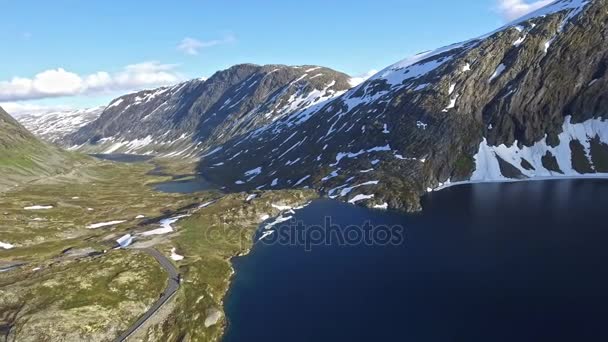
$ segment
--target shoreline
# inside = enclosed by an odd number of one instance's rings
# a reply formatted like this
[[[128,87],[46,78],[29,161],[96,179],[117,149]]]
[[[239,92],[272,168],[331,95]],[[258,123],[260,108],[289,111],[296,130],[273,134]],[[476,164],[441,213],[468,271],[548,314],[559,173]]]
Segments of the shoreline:
[[[285,213],[302,209],[320,197],[316,197],[309,200],[304,203],[297,203],[296,206],[290,208],[290,209],[281,211],[276,215],[271,216],[267,219],[259,222],[253,231],[252,238],[252,242],[247,248],[236,253],[227,259],[230,265],[231,272],[227,279],[228,287],[226,292],[222,296],[220,302],[222,305],[222,313],[224,317],[223,323],[221,328],[221,332],[217,341],[223,341],[230,324],[227,312],[225,309],[225,301],[228,297],[233,289],[232,286],[237,273],[234,262],[235,258],[247,257],[252,251],[255,246],[261,239],[255,240],[255,236],[260,232],[265,231],[264,222],[280,217]]]
[[[484,184],[518,183],[523,182],[530,182],[560,180],[608,180],[608,173],[595,173],[597,174],[592,174],[584,175],[586,174],[567,176],[546,176],[534,177],[519,179],[507,179],[485,180],[473,180],[454,182],[447,184],[445,184],[426,192],[427,194],[444,190],[453,187],[461,186],[465,185]]]

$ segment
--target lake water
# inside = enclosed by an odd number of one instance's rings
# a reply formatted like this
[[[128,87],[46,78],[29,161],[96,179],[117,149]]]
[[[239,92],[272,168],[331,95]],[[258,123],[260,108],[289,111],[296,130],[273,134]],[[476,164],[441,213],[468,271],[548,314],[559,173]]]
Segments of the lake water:
[[[326,246],[283,245],[257,242],[249,256],[234,259],[236,274],[225,303],[229,325],[223,341],[481,341],[608,341],[608,303],[608,180],[561,180],[507,184],[480,184],[455,187],[431,194],[423,200],[424,211],[413,216],[369,210],[329,200],[318,200],[296,213],[295,218],[308,226],[322,224],[328,215],[339,226],[361,225],[368,219],[375,225],[402,226],[405,230],[404,242],[394,246],[342,246],[335,242]]]
[[[193,193],[208,190],[215,190],[219,189],[216,185],[208,181],[200,175],[195,175],[194,178],[183,180],[174,180],[153,184],[154,189],[160,192],[171,193]],[[154,158],[153,156],[130,154],[118,154],[91,154],[91,156],[100,159],[118,162],[129,163],[147,162]],[[157,176],[169,176],[168,174],[164,173],[162,167],[157,166],[147,174]],[[176,176],[177,177],[189,176],[187,175]]]
[[[131,163],[144,162],[150,160],[155,156],[142,155],[130,154],[121,154],[117,153],[115,154],[90,154],[90,156],[100,159],[118,162]]]
[[[170,193],[193,193],[206,190],[214,190],[218,188],[215,184],[211,183],[204,178],[197,175],[195,178],[184,180],[176,180],[159,183],[153,185],[154,189],[161,192]]]

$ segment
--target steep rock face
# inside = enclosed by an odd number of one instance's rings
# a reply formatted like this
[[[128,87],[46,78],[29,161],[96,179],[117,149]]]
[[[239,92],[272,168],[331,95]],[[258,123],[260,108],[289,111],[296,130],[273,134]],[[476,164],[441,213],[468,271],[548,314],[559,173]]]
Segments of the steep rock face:
[[[373,207],[419,210],[419,196],[426,192],[459,181],[492,181],[547,176],[569,176],[605,171],[608,146],[608,98],[606,91],[608,54],[608,6],[607,1],[559,0],[486,36],[421,54],[392,65],[350,91],[315,108],[298,112],[223,145],[201,160],[200,170],[214,180],[236,190],[256,188],[314,187],[333,197]]]
[[[63,151],[58,148],[46,144],[42,142],[29,132],[13,118],[0,107],[0,192],[5,191],[24,182],[31,181],[44,176],[48,176],[66,171],[76,163],[81,158]]]
[[[197,156],[210,147],[224,142],[274,121],[288,114],[340,94],[350,88],[349,76],[326,68],[311,66],[292,67],[280,65],[261,66],[244,63],[219,72],[206,80],[199,79],[172,86],[126,95],[112,101],[98,119],[68,137],[65,143],[81,150],[110,153],[121,152],[175,156]]]
[[[68,135],[73,133],[85,125],[97,119],[101,114],[105,108],[105,106],[84,109],[61,111],[55,111],[38,114],[23,114],[15,117],[17,120],[31,132],[38,137],[48,142],[61,144],[64,138]]]

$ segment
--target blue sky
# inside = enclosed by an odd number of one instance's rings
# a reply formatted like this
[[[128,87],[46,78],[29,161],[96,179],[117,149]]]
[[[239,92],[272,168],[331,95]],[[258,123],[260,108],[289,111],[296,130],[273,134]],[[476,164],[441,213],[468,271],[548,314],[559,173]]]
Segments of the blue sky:
[[[354,75],[363,74],[373,69],[377,70],[415,53],[477,36],[490,31],[531,8],[522,0],[469,0],[464,2],[450,0],[405,1],[401,0],[351,1],[224,0],[220,1],[92,1],[70,0],[39,1],[23,0],[16,1],[0,0],[4,15],[0,25],[0,35],[4,48],[0,58],[0,102],[10,102],[25,106],[89,106],[107,103],[111,98],[126,92],[191,78],[208,77],[218,70],[240,63],[249,62],[259,64],[277,63],[294,65],[305,64],[323,65]]]

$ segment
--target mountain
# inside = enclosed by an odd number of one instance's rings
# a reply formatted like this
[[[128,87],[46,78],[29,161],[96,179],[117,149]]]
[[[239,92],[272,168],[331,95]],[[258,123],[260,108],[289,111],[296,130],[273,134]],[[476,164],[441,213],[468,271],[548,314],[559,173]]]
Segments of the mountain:
[[[216,73],[207,80],[196,79],[173,86],[143,91],[123,96],[112,101],[97,119],[67,137],[66,143],[81,151],[111,153],[117,152],[187,157],[200,155],[205,150],[275,121],[299,109],[313,107],[351,88],[349,76],[327,68],[312,66],[295,66],[273,65],[261,66],[244,63]]]
[[[97,119],[101,114],[106,106],[92,107],[94,108],[71,110],[59,111],[55,111],[33,114],[23,114],[16,116],[16,119],[31,132],[35,135],[46,141],[53,143],[61,143],[66,136],[76,131],[85,125]]]
[[[76,156],[40,141],[0,107],[0,192],[22,183],[34,180],[45,176],[49,176],[69,170],[79,158]]]
[[[420,209],[420,197],[427,192],[459,182],[504,181],[542,177],[567,177],[608,173],[608,25],[608,1],[559,0],[485,36],[417,55],[390,66],[356,87],[313,108],[293,113],[214,149],[201,160],[199,169],[212,180],[235,190],[312,187],[331,197],[367,206],[415,211]]]

